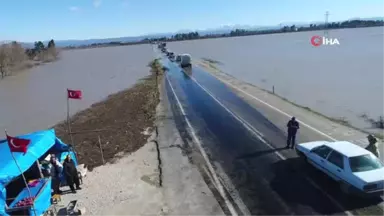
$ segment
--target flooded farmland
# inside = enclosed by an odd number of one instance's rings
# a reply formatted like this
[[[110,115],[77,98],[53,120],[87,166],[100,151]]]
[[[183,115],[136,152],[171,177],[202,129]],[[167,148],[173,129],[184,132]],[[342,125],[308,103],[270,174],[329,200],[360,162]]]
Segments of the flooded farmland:
[[[59,61],[40,66],[4,79],[0,81],[0,130],[4,131],[5,127],[11,135],[31,132],[36,130],[45,129],[66,118],[67,112],[66,88],[83,90],[83,100],[70,100],[70,112],[73,114],[78,111],[87,108],[92,104],[105,98],[111,94],[130,87],[140,79],[150,74],[148,64],[153,58],[153,51],[150,45],[139,45],[137,46],[130,46],[99,48],[93,49],[72,50],[61,52],[61,58]],[[0,137],[4,137],[4,133],[0,133]]]
[[[169,43],[168,47],[173,51],[180,53],[190,53],[193,58],[207,58],[220,62],[219,67],[225,72],[239,79],[268,90],[274,86],[276,93],[298,104],[312,109],[333,118],[342,119],[359,128],[377,132],[367,120],[367,118],[376,119],[383,115],[383,64],[384,60],[383,53],[383,27],[378,27],[368,28],[332,30],[327,35],[331,38],[337,38],[341,45],[313,47],[310,43],[311,37],[315,35],[324,35],[323,31],[302,32],[294,33],[238,37],[189,41]]]
[[[311,36],[324,34],[321,32],[306,32],[200,40],[168,43],[168,47],[173,51],[181,53],[190,53],[193,58],[207,58],[218,61],[221,69],[239,79],[268,90],[274,86],[276,93],[296,103],[314,110],[333,118],[343,118],[356,127],[371,130],[371,125],[363,117],[376,119],[383,114],[383,27],[331,30],[328,37],[338,38],[340,46],[326,46],[314,47],[309,43]],[[70,109],[72,114],[87,107],[113,93],[132,86],[137,80],[149,74],[148,63],[154,55],[151,45],[139,45],[64,51],[59,61],[37,67],[0,81],[0,130],[7,128],[11,134],[25,133],[49,127],[66,118],[66,88],[83,90],[83,100],[70,101]]]

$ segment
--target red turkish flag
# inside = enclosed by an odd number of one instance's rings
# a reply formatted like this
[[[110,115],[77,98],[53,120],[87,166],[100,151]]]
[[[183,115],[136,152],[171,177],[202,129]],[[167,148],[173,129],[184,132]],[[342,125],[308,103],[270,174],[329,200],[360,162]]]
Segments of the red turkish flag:
[[[8,136],[10,135],[6,135],[7,137],[8,144],[11,151],[12,152],[21,152],[25,153],[27,152],[27,148],[30,143],[30,140],[26,139],[19,138]]]
[[[82,97],[82,91],[80,90],[73,90],[67,89],[68,93],[68,98],[73,99],[81,99]]]

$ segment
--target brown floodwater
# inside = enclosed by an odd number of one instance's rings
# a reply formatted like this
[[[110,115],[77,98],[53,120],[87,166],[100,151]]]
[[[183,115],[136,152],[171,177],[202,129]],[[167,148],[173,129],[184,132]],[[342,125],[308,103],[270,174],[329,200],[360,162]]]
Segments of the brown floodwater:
[[[88,107],[98,101],[102,100],[111,94],[130,87],[140,79],[150,74],[148,64],[153,58],[153,51],[151,45],[136,45],[134,46],[128,46],[75,50],[63,51],[59,61],[36,67],[13,76],[7,77],[3,80],[0,80],[0,131],[7,129],[9,134],[15,135],[32,132],[38,130],[45,129],[52,126],[58,122],[66,119],[67,109],[66,88],[83,90],[83,100],[70,100],[70,112],[72,114]],[[5,137],[4,131],[0,133],[0,137]]]
[[[296,103],[310,108],[333,118],[343,118],[355,126],[363,129],[377,131],[360,116],[364,115],[377,120],[379,116],[383,116],[383,106],[384,102],[383,91],[383,65],[384,61],[383,48],[383,27],[329,30],[329,37],[338,39],[341,45],[315,47],[310,44],[311,37],[315,35],[324,35],[324,31],[316,31],[228,38],[174,42],[166,46],[177,53],[190,53],[193,58],[207,58],[221,62],[219,66],[222,70],[241,80],[269,90],[274,86],[276,93]]]

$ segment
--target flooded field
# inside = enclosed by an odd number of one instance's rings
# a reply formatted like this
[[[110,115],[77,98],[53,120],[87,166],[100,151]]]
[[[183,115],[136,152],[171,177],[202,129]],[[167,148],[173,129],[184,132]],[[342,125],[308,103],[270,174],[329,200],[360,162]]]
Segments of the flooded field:
[[[173,51],[191,53],[193,58],[207,58],[220,61],[220,67],[226,72],[242,80],[269,90],[274,86],[276,93],[298,104],[305,106],[334,118],[344,118],[353,125],[368,130],[371,125],[360,116],[365,115],[376,120],[383,112],[383,28],[366,28],[362,29],[333,30],[328,35],[341,41],[339,46],[312,47],[308,41],[314,35],[320,35],[324,32],[309,32],[214,39],[169,43],[168,47]],[[0,81],[0,130],[7,128],[10,134],[18,134],[46,128],[66,118],[66,88],[79,89],[83,91],[83,100],[70,100],[71,114],[87,107],[113,93],[132,86],[137,80],[149,74],[148,62],[153,58],[153,51],[150,45],[115,47],[65,51],[59,61],[38,67]],[[0,132],[0,138],[5,136]]]
[[[6,128],[11,135],[16,135],[22,133],[27,133],[36,130],[45,129],[66,118],[67,103],[66,94],[66,88],[78,89],[83,91],[83,100],[70,100],[70,110],[72,114],[87,107],[111,94],[132,86],[138,80],[149,74],[149,69],[148,64],[153,58],[153,51],[151,45],[139,45],[137,46],[111,47],[106,48],[75,50],[65,51],[61,53],[62,57],[59,61],[37,67],[0,81],[0,129],[2,132]],[[0,138],[5,137],[4,133],[0,133]]]
[[[180,53],[190,53],[193,58],[206,58],[219,61],[219,67],[225,72],[230,74],[239,79],[268,90],[272,90],[273,85],[277,94],[303,106],[307,107],[333,118],[346,120],[351,124],[362,129],[378,132],[365,118],[377,119],[383,115],[383,64],[384,60],[383,53],[383,28],[379,27],[368,28],[331,30],[328,35],[332,38],[338,38],[340,46],[327,46],[313,47],[310,43],[310,38],[315,35],[324,35],[322,31],[239,37],[189,41],[169,43],[167,46],[173,51]]]

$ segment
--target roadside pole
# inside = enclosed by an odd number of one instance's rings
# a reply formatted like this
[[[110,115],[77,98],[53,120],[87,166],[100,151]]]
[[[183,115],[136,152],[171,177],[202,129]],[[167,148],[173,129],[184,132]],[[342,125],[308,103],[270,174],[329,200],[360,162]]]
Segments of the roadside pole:
[[[67,103],[67,119],[68,133],[70,136],[71,141],[71,145],[75,151],[75,145],[73,137],[71,130],[70,116],[69,99],[68,93],[69,89],[67,89],[67,95],[66,93]],[[75,154],[77,155],[76,152]]]

